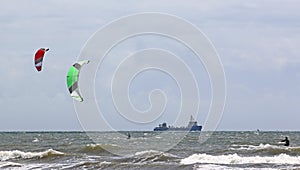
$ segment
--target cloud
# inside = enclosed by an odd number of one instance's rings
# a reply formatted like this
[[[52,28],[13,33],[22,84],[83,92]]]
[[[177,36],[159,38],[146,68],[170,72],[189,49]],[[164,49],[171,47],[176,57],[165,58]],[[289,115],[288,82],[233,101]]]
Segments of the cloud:
[[[264,125],[262,120],[259,125],[274,129],[283,117],[279,112],[285,112],[296,120],[295,110],[299,110],[298,105],[299,77],[300,51],[298,47],[300,43],[299,21],[300,15],[299,9],[300,1],[288,0],[283,3],[279,0],[256,0],[247,2],[234,0],[224,1],[215,0],[209,1],[188,0],[142,1],[134,0],[123,3],[116,1],[93,1],[83,2],[79,0],[68,0],[64,1],[48,0],[41,2],[33,1],[0,1],[0,55],[2,62],[0,69],[1,82],[0,86],[1,124],[0,129],[54,129],[58,126],[64,129],[80,129],[65,83],[65,76],[68,69],[74,62],[86,40],[98,29],[113,20],[123,16],[139,12],[160,12],[173,14],[183,18],[200,28],[211,40],[218,52],[225,67],[228,85],[227,118],[225,113],[224,129],[231,128],[231,122],[241,122],[233,128],[241,129],[252,128],[258,119],[250,119],[249,126],[242,127],[247,120],[237,120],[241,113],[247,117],[255,113],[257,117],[262,114],[265,118],[273,116],[270,123]],[[107,59],[102,78],[105,83],[103,89],[110,87],[109,79],[111,75],[104,71],[112,71],[125,54],[129,54],[141,48],[157,46],[165,48],[181,56],[191,67],[197,76],[200,87],[205,83],[203,93],[209,93],[205,91],[209,83],[203,74],[205,70],[197,69],[200,61],[196,62],[192,55],[180,46],[162,38],[148,38],[148,46],[143,39],[132,41],[111,54],[118,57]],[[50,51],[46,55],[43,72],[37,73],[33,66],[33,55],[36,49],[42,47],[50,47]],[[295,122],[291,120],[289,124],[281,127],[285,129],[296,129]],[[143,97],[139,90],[136,101]],[[48,123],[44,120],[43,115],[52,121]],[[56,120],[56,125],[50,123]],[[15,121],[20,124],[14,126]],[[162,117],[163,120],[170,117]],[[23,117],[25,111],[27,116]],[[32,101],[37,101],[37,105]]]

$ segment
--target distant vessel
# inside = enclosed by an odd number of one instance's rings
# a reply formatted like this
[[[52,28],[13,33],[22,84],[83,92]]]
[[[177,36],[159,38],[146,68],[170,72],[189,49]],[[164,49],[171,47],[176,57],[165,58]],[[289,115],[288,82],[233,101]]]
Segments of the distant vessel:
[[[202,127],[202,126],[197,124],[197,120],[196,122],[192,116],[191,117],[187,127],[179,127],[167,126],[167,123],[163,122],[165,123],[159,124],[159,126],[154,128],[154,131],[201,131]]]

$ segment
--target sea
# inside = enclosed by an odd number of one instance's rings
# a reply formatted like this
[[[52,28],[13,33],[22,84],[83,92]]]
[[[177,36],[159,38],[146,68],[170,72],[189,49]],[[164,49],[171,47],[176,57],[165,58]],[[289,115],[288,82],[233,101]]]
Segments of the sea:
[[[0,132],[0,169],[110,169],[161,169],[166,170],[187,169],[193,169],[197,170],[204,169],[228,170],[277,169],[300,169],[300,132],[287,132],[273,131],[269,132],[261,131],[230,131],[202,132],[192,132],[184,134],[184,137],[178,138],[183,132],[122,131],[124,132],[13,132]],[[290,146],[284,146],[279,142],[287,136],[290,141]],[[203,141],[199,140],[202,134],[208,136],[207,140]],[[160,135],[164,133],[163,137]]]

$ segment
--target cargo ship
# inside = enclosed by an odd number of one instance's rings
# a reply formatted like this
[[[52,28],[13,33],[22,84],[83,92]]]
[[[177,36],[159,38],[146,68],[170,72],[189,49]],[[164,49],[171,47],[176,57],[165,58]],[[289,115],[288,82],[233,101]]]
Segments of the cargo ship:
[[[179,127],[167,126],[167,123],[163,122],[165,123],[159,124],[159,126],[154,128],[154,131],[201,131],[202,127],[202,126],[197,124],[197,120],[196,122],[192,116],[191,116],[190,120],[187,126],[188,127]]]

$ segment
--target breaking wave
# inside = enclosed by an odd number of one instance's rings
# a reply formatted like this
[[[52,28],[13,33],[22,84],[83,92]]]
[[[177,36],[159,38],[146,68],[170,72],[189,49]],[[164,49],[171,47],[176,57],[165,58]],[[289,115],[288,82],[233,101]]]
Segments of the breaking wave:
[[[13,159],[23,159],[40,158],[45,158],[55,156],[60,156],[65,154],[62,152],[57,151],[52,149],[48,149],[48,150],[41,152],[25,152],[17,150],[11,151],[0,151],[0,159],[1,161],[5,161]]]
[[[89,168],[94,169],[101,169],[111,167],[109,166],[113,163],[105,161],[101,162],[93,161],[83,161],[81,162],[80,162],[73,164],[65,166],[60,167],[59,169],[91,169]]]
[[[251,151],[262,152],[266,152],[274,154],[286,153],[293,154],[299,154],[300,152],[300,147],[289,147],[276,145],[266,144],[261,144],[257,146],[253,145],[232,145],[231,150],[236,150],[243,151],[241,150]]]
[[[23,165],[18,163],[12,162],[3,161],[3,163],[1,160],[0,165],[0,169],[5,168],[11,168],[15,167],[13,168],[20,167]]]
[[[109,150],[116,150],[121,148],[120,146],[113,144],[87,144],[81,151],[85,153],[110,153]]]
[[[169,162],[173,160],[178,159],[178,157],[172,154],[167,153],[159,151],[151,150],[145,150],[147,151],[136,152],[135,154],[128,157],[124,158],[118,161],[134,163],[138,163],[141,164],[145,163],[162,162]]]
[[[274,156],[250,156],[248,157],[240,156],[237,154],[221,155],[213,156],[215,155],[201,154],[194,154],[186,158],[182,159],[180,163],[186,165],[198,163],[211,164],[232,164],[230,165],[237,164],[283,164],[300,165],[300,156],[290,156],[286,154],[282,154]]]
[[[298,166],[292,166],[294,165],[288,166],[267,166],[269,165],[258,167],[237,167],[233,165],[233,166],[220,165],[210,164],[196,164],[193,168],[193,169],[198,170],[259,170],[276,170],[283,169],[298,170],[300,167]]]

